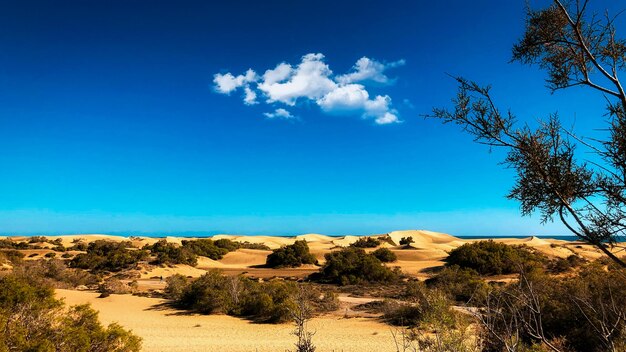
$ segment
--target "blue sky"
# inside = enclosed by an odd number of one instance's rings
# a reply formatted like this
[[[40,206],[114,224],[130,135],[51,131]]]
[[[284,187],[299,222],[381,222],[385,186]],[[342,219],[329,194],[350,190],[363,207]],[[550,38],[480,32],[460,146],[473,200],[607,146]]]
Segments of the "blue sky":
[[[523,31],[524,1],[480,1],[230,1],[226,2],[190,1],[13,1],[0,3],[0,233],[153,232],[161,233],[195,231],[282,235],[309,232],[333,234],[367,234],[415,227],[461,235],[566,234],[559,224],[540,225],[538,217],[520,218],[517,202],[504,199],[514,175],[500,165],[503,153],[476,144],[456,127],[422,118],[435,106],[447,106],[456,88],[448,73],[492,84],[499,103],[530,123],[555,111],[584,131],[602,126],[602,97],[580,89],[549,94],[539,69],[509,62],[511,46]],[[292,65],[273,87],[265,72],[283,63]],[[243,101],[246,86],[257,95],[250,105]],[[303,61],[317,65],[304,75]],[[243,77],[250,68],[257,76]]]

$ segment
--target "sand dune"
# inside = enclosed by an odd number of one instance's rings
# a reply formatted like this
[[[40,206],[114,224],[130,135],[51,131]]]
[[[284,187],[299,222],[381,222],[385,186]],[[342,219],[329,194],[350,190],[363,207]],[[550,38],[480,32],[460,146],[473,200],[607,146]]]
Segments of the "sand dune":
[[[427,269],[443,265],[443,260],[451,250],[466,243],[479,240],[465,240],[447,234],[423,230],[405,230],[370,236],[383,240],[381,247],[390,248],[397,256],[399,260],[392,265],[397,266],[407,274],[418,277],[424,277]],[[245,273],[246,275],[265,278],[277,276],[296,277],[303,277],[317,270],[318,267],[274,270],[262,267],[271,251],[246,249],[241,249],[227,254],[220,260],[213,260],[203,257],[198,258],[197,267],[179,266],[168,268],[151,268],[142,272],[142,278],[165,277],[178,273],[188,276],[197,277],[209,269],[220,269],[230,275]],[[306,240],[312,254],[316,256],[320,264],[324,264],[324,255],[340,247],[346,247],[358,240],[359,236],[334,237],[318,234],[305,234],[293,237],[228,235],[223,234],[214,236],[214,240],[225,238],[235,241],[264,244],[272,249],[291,244],[297,240]],[[527,245],[549,256],[565,258],[570,255],[575,254],[591,260],[602,257],[601,252],[588,244],[552,239],[542,239],[532,236],[525,238],[496,238],[492,240],[512,245]],[[78,234],[65,236],[48,236],[49,239],[61,238],[64,245],[69,247],[76,241],[88,242],[101,239],[116,241],[132,240],[134,246],[139,247],[157,242],[160,238],[138,237],[130,238],[100,234]],[[404,249],[399,244],[402,237],[413,237],[412,249]],[[166,237],[167,242],[180,243],[185,238],[175,237]],[[38,256],[31,259],[38,259],[51,249],[37,250]],[[26,240],[26,237],[14,237],[15,240]],[[41,246],[50,247],[53,245],[46,243]]]
[[[168,351],[190,351],[249,352],[253,351],[266,352],[284,351],[292,348],[295,338],[292,334],[293,326],[289,324],[273,325],[257,324],[241,319],[223,315],[198,315],[188,314],[160,306],[164,301],[160,299],[122,295],[112,295],[106,298],[97,298],[97,293],[66,290],[57,290],[57,296],[63,298],[68,305],[89,303],[100,312],[100,320],[106,324],[117,322],[143,338],[143,350],[147,352]],[[309,324],[310,330],[317,332],[313,339],[319,352],[343,351],[360,352],[383,351],[393,351],[395,347],[388,326],[371,319],[358,318],[344,319],[332,316],[314,318]]]

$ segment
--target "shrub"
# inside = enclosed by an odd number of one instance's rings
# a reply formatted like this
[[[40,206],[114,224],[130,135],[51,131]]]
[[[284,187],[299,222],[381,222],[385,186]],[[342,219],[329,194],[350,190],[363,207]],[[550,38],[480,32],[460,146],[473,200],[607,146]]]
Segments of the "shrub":
[[[247,241],[243,241],[245,242],[238,242],[240,248],[248,249],[261,250],[271,250],[271,248],[264,244],[260,243],[251,243]]]
[[[165,297],[172,300],[177,302],[181,300],[185,291],[189,284],[189,279],[185,276],[180,274],[176,274],[166,278],[166,287],[164,291]]]
[[[215,242],[209,239],[200,239],[196,240],[182,240],[182,247],[188,249],[196,255],[201,256],[207,257],[211,259],[216,260],[222,259],[222,257],[230,251],[227,249],[218,247]]]
[[[351,247],[348,247],[341,250],[325,254],[326,261],[318,273],[311,275],[311,279],[329,283],[333,283],[342,285],[366,283],[387,283],[395,281],[399,278],[399,274],[383,265],[381,261],[373,255],[366,253],[363,249]]]
[[[406,247],[404,248],[408,248],[412,245],[411,244],[415,242],[412,236],[408,236],[410,237],[405,237],[401,238],[400,242],[399,243],[400,245]]]
[[[50,252],[52,253],[47,253],[43,256],[46,258],[52,258],[56,257],[56,253],[54,253]]]
[[[426,280],[425,283],[429,288],[435,288],[444,292],[456,301],[463,302],[467,302],[474,298],[479,301],[487,294],[488,286],[475,270],[467,268],[462,268],[457,265],[453,265],[445,268],[434,276]]]
[[[68,248],[68,250],[81,251],[87,251],[88,246],[86,243],[82,242],[77,242],[72,246]]]
[[[16,250],[2,250],[4,251],[0,251],[0,261],[7,261],[13,265],[18,264],[21,262],[25,255],[22,253]]]
[[[273,268],[292,267],[298,267],[304,264],[317,264],[317,259],[309,252],[309,248],[305,240],[295,241],[294,244],[285,246],[274,250],[267,258],[266,262],[266,266]]]
[[[99,285],[98,292],[101,293],[100,298],[108,297],[111,294],[126,294],[132,292],[132,288],[118,279],[114,278],[109,278]]]
[[[378,239],[371,237],[361,237],[355,242],[351,244],[350,245],[350,246],[360,248],[374,248],[380,245],[380,241]]]
[[[0,337],[0,350],[7,351],[55,351],[62,352],[85,351],[125,351],[130,352],[141,351],[141,339],[116,324],[112,324],[105,328],[98,322],[98,313],[87,305],[80,305],[65,309],[63,302],[54,298],[54,291],[49,287],[25,278],[19,278],[14,276],[0,277],[0,328],[4,332]]]
[[[224,277],[219,270],[211,270],[204,275],[194,280],[190,280],[181,275],[174,275],[166,279],[167,283],[165,291],[166,297],[172,300],[174,305],[180,308],[190,310],[204,314],[210,314],[219,312],[231,315],[243,317],[262,323],[278,323],[288,321],[295,306],[294,301],[298,292],[298,284],[279,280],[264,282],[258,282],[242,277]],[[306,298],[316,312],[326,312],[338,309],[338,302],[336,296],[333,292],[314,286],[306,286]]]
[[[152,262],[155,264],[184,264],[193,266],[197,265],[197,258],[195,253],[190,248],[182,246],[178,246],[172,243],[167,242],[164,238],[152,245],[148,245],[144,246],[144,249],[149,249],[152,255],[156,255],[156,259]]]
[[[29,243],[44,243],[48,241],[48,240],[46,237],[42,236],[33,236],[29,238]]]
[[[0,239],[0,248],[5,249],[28,249],[29,247],[28,243],[26,242],[15,242],[9,239]]]
[[[490,296],[491,304],[498,303],[485,312],[489,324],[486,345],[491,351],[502,347],[502,338],[507,339],[511,328],[521,330],[520,338],[529,346],[537,341],[525,330],[529,321],[531,327],[540,329],[547,341],[562,340],[567,341],[567,351],[578,352],[621,351],[626,344],[626,323],[623,318],[626,314],[626,309],[622,300],[626,295],[626,277],[624,269],[612,270],[599,265],[592,264],[583,268],[577,275],[561,277],[549,276],[538,271],[526,274],[521,282],[513,282],[492,292]],[[610,327],[612,333],[604,334],[597,330],[599,326]]]
[[[433,289],[429,289],[419,282],[415,287],[415,290],[410,302],[385,301],[383,305],[383,318],[389,323],[393,325],[404,326],[419,326],[423,327],[432,326],[452,328],[456,325],[458,319],[446,294],[439,290]]]
[[[295,308],[293,298],[297,291],[297,286],[294,282],[278,281],[274,281],[259,283],[248,281],[248,286],[242,299],[241,310],[241,315],[248,316],[256,321],[266,323],[281,323],[290,320],[290,310]]]
[[[60,256],[63,258],[67,259],[72,257],[73,256],[69,253],[64,253]]]
[[[547,259],[542,255],[533,252],[526,246],[512,246],[490,240],[467,243],[449,252],[449,256],[445,260],[448,265],[457,265],[463,268],[468,268],[476,270],[480,275],[493,275],[517,273],[521,270],[525,270],[534,267],[543,266]]]
[[[240,248],[240,243],[232,241],[228,239],[219,239],[214,241],[215,246],[227,250],[228,252],[235,251],[239,248]]]
[[[87,248],[87,252],[76,255],[70,262],[71,267],[91,270],[95,272],[104,271],[109,271],[114,272],[135,267],[139,261],[145,260],[149,254],[144,250],[129,249],[131,246],[130,242],[117,242],[102,240],[98,240],[90,243]]]
[[[25,261],[13,268],[13,272],[16,277],[28,278],[56,288],[74,288],[83,285],[87,286],[96,284],[100,281],[97,276],[83,270],[68,268],[65,262],[61,260],[55,259],[46,260],[40,259],[41,260]]]
[[[218,270],[211,270],[206,273],[195,280],[183,290],[179,300],[176,302],[179,307],[195,311],[204,314],[210,314],[216,312],[224,311],[228,304],[226,290],[226,279]],[[169,291],[173,292],[175,288],[170,288]]]
[[[565,258],[557,258],[551,261],[548,265],[548,271],[555,273],[562,273],[570,270],[574,268],[579,267],[587,263],[587,260],[577,255],[573,254]]]
[[[382,262],[384,263],[395,262],[397,259],[397,255],[390,250],[386,248],[380,248],[370,253]]]

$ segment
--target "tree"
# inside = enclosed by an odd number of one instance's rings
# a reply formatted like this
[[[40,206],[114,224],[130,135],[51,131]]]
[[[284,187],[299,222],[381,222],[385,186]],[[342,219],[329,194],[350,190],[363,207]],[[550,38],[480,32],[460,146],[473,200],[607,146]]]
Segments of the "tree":
[[[626,231],[626,96],[618,75],[626,68],[626,41],[616,36],[615,18],[607,15],[602,19],[588,12],[588,0],[566,3],[560,0],[553,0],[552,5],[543,9],[527,11],[525,34],[513,48],[513,60],[524,64],[537,65],[548,73],[547,84],[552,91],[578,86],[602,93],[607,101],[606,114],[607,123],[606,136],[600,139],[585,138],[562,128],[559,115],[553,114],[537,128],[526,126],[518,127],[513,112],[503,113],[492,98],[490,88],[462,78],[457,78],[460,87],[452,110],[435,108],[431,117],[458,124],[479,143],[507,149],[508,153],[504,163],[517,172],[516,183],[507,197],[520,202],[523,216],[539,211],[543,222],[552,221],[555,216],[577,237],[593,245],[622,267],[626,267],[626,262],[614,254],[610,249]],[[578,148],[584,149],[590,155],[586,161],[577,160]]]

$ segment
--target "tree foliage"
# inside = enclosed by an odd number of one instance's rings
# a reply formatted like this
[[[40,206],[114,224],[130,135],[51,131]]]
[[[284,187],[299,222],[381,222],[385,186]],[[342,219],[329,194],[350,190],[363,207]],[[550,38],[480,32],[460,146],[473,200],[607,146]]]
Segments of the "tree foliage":
[[[350,244],[350,246],[360,248],[375,248],[379,246],[381,241],[377,239],[372,237],[360,237],[358,240]]]
[[[132,248],[131,242],[118,242],[103,240],[97,240],[89,243],[85,253],[81,253],[75,256],[70,262],[71,267],[91,270],[95,272],[104,271],[109,271],[114,272],[135,267],[138,262],[144,260],[148,257],[148,251]]]
[[[447,122],[455,123],[474,136],[477,142],[509,150],[504,163],[518,173],[514,185],[508,197],[520,201],[522,214],[540,213],[544,222],[558,217],[571,232],[583,240],[594,245],[621,266],[626,267],[626,262],[613,254],[606,245],[614,245],[626,229],[626,96],[619,77],[626,66],[626,41],[616,35],[615,18],[607,15],[602,18],[588,12],[588,1],[565,2],[553,0],[552,5],[542,9],[530,9],[527,15],[525,32],[513,49],[513,60],[530,65],[536,65],[548,73],[547,84],[552,91],[580,85],[602,93],[607,101],[606,113],[598,114],[607,121],[604,138],[585,138],[563,129],[559,117],[553,113],[536,128],[517,125],[514,113],[498,108],[488,87],[458,77],[459,91],[454,101],[454,109],[433,109],[433,116]],[[586,161],[578,160],[580,147],[586,152]]]
[[[452,266],[456,265],[462,268],[472,269],[482,275],[493,275],[517,273],[525,269],[542,266],[547,262],[547,258],[540,254],[532,252],[531,249],[525,246],[512,246],[490,240],[467,243],[449,252],[448,256],[445,260],[447,265]]]
[[[342,285],[368,283],[389,283],[398,280],[399,273],[386,267],[378,258],[371,254],[366,253],[363,249],[351,247],[348,247],[341,250],[325,254],[326,261],[318,273],[311,275],[311,278],[318,281],[338,284]]]
[[[304,264],[317,264],[317,258],[309,252],[309,248],[306,240],[299,240],[290,245],[284,246],[274,250],[267,258],[266,262],[266,266],[273,268],[290,267],[298,267]]]
[[[141,339],[115,323],[105,327],[100,324],[97,312],[87,305],[82,305],[65,308],[63,302],[54,298],[54,292],[51,287],[28,279],[9,275],[0,279],[0,328],[3,332],[0,336],[0,350],[5,351],[82,352],[130,352],[141,351]]]

